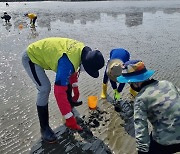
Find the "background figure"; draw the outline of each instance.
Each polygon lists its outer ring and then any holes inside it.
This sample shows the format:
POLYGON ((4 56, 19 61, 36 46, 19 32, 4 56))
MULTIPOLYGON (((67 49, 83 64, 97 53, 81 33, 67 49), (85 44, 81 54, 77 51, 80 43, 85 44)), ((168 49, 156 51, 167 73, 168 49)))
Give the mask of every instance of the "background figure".
MULTIPOLYGON (((120 75, 121 75, 122 68, 123 63, 127 62, 130 58, 130 53, 126 50, 122 48, 117 48, 110 51, 110 57, 107 63, 107 65, 104 74, 103 83, 102 87, 101 98, 105 99, 106 97, 107 99, 107 87, 108 81, 110 78, 110 82, 112 87, 114 91, 114 100, 117 101, 121 98, 120 92, 121 93, 125 85, 125 83, 120 83, 117 87, 117 82, 116 78, 120 75)), ((132 90, 131 89, 131 94, 135 95, 136 93, 132 90)))
POLYGON ((4 14, 1 18, 5 20, 6 24, 10 22, 11 16, 6 13, 8 12, 4 12, 4 14))
POLYGON ((6 1, 6 7, 10 6, 9 5, 6 1))
POLYGON ((35 27, 35 23, 37 19, 37 15, 33 13, 27 13, 24 15, 30 19, 31 28, 34 28, 35 27))
POLYGON ((125 83, 129 83, 138 93, 135 99, 134 108, 134 121, 136 142, 137 146, 138 154, 171 154, 180 151, 180 117, 179 119, 180 111, 180 89, 178 88, 170 82, 165 80, 161 81, 155 80, 149 78, 154 74, 154 70, 147 70, 143 62, 139 60, 132 60, 125 63, 121 76, 117 78, 118 82, 125 83), (152 125, 152 131, 151 135, 149 135, 148 120, 152 125))
MULTIPOLYGON (((27 51, 23 54, 22 61, 24 67, 26 71, 32 80, 35 84, 38 91, 37 102, 36 102, 38 114, 41 130, 42 139, 50 143, 56 142, 56 137, 52 129, 50 128, 49 123, 48 104, 49 94, 51 90, 51 85, 49 80, 44 70, 51 70, 56 72, 56 77, 54 85, 54 94, 60 111, 66 120, 65 125, 69 128, 75 130, 83 130, 77 123, 72 111, 71 102, 71 93, 69 93, 71 86, 67 86, 74 83, 77 81, 71 81, 73 77, 74 73, 78 72, 81 64, 82 64, 86 72, 91 76, 95 78, 99 77, 99 71, 104 65, 104 58, 99 50, 94 50, 94 51, 83 43, 69 38, 52 37, 50 38, 46 38, 38 41, 31 44, 27 47, 27 51)), ((79 93, 76 94, 77 90, 76 87, 75 95, 76 96, 72 98, 74 106, 82 105, 76 102, 79 97, 79 93)))

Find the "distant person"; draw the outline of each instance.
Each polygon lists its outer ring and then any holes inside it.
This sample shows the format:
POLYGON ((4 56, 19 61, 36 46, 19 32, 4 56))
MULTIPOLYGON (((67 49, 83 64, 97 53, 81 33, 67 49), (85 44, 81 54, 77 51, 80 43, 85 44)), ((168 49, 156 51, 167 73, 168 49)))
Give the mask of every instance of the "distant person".
POLYGON ((51 85, 49 80, 44 70, 51 70, 56 72, 56 76, 54 84, 54 94, 59 108, 61 113, 66 120, 65 125, 69 128, 75 130, 82 130, 82 128, 77 124, 76 119, 73 114, 71 105, 76 106, 83 104, 80 102, 75 102, 79 99, 79 94, 77 90, 78 87, 74 85, 75 89, 74 88, 75 97, 72 98, 73 102, 72 104, 71 99, 71 93, 69 93, 71 87, 77 80, 77 73, 79 69, 83 66, 85 70, 88 74, 94 78, 98 78, 99 74, 99 70, 104 66, 104 59, 102 53, 98 50, 93 50, 89 47, 84 45, 84 43, 68 38, 55 37, 51 37, 40 40, 29 45, 23 55, 22 60, 23 65, 27 73, 32 80, 35 84, 38 91, 37 102, 36 102, 39 119, 41 130, 42 139, 50 143, 56 142, 56 138, 55 134, 49 125, 49 121, 48 104, 49 94, 51 90, 51 85))
MULTIPOLYGON (((108 61, 107 64, 104 74, 103 82, 102 87, 101 98, 106 99, 107 97, 107 90, 108 80, 110 80, 111 86, 113 88, 114 94, 114 100, 117 101, 121 98, 121 93, 125 85, 125 83, 119 83, 117 86, 117 82, 116 78, 120 75, 121 75, 122 68, 123 63, 127 62, 130 58, 130 53, 126 50, 122 48, 115 48, 110 51, 110 56, 108 61)), ((130 91, 132 95, 136 95, 136 92, 131 89, 130 90, 130 91)))
POLYGON ((135 99, 134 106, 134 117, 135 135, 138 153, 139 154, 172 154, 180 151, 180 89, 170 82, 166 80, 159 81, 151 78, 155 71, 153 70, 147 70, 144 64, 141 60, 131 60, 126 62, 124 66, 122 71, 122 75, 117 78, 118 82, 124 83, 128 83, 134 87, 134 90, 138 91, 138 94, 135 99), (148 122, 152 123, 152 132, 149 136, 148 122))
POLYGON ((28 17, 30 20, 31 28, 35 28, 35 24, 37 19, 37 15, 33 13, 27 13, 26 12, 25 17, 28 17))
POLYGON ((8 12, 4 12, 4 14, 1 18, 5 20, 6 24, 10 22, 11 16, 6 13, 8 12))
POLYGON ((9 5, 6 1, 6 7, 10 6, 9 5))

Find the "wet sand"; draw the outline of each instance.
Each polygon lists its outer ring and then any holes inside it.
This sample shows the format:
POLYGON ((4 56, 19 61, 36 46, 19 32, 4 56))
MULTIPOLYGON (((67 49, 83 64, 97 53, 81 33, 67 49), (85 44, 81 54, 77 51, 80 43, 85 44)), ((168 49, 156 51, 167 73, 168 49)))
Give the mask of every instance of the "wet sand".
MULTIPOLYGON (((23 69, 21 62, 21 54, 26 49, 27 45, 35 41, 43 38, 52 36, 67 37, 79 40, 93 48, 97 48, 102 51, 106 61, 109 56, 109 52, 112 48, 121 47, 127 49, 131 54, 132 59, 143 59, 148 68, 156 70, 155 79, 163 80, 164 79, 169 80, 180 87, 180 34, 180 1, 114 1, 108 2, 53 2, 9 3, 9 7, 5 7, 5 3, 0 3, 0 15, 6 10, 12 17, 11 22, 12 26, 4 26, 4 22, 0 19, 0 100, 0 154, 39 153, 51 153, 55 154, 66 153, 88 153, 104 154, 108 153, 123 154, 136 154, 135 141, 133 137, 134 132, 131 118, 128 122, 123 120, 112 104, 112 99, 113 93, 110 84, 108 88, 108 96, 107 100, 99 100, 98 105, 98 110, 94 111, 90 111, 87 105, 87 98, 90 94, 100 96, 103 74, 105 67, 100 71, 100 77, 97 79, 93 79, 85 73, 81 73, 79 80, 79 87, 81 94, 80 99, 84 102, 82 106, 76 108, 76 114, 79 114, 78 118, 78 122, 85 128, 86 132, 73 132, 68 130, 64 125, 64 120, 59 111, 52 91, 50 95, 49 103, 50 115, 50 124, 55 131, 58 137, 58 143, 53 145, 46 144, 40 140, 39 125, 36 109, 36 91, 35 87, 23 69), (30 29, 28 24, 30 20, 22 16, 28 11, 37 13, 38 17, 36 30, 30 29), (90 117, 99 115, 93 123, 89 122, 90 117), (23 28, 19 30, 18 25, 23 23, 23 28)), ((123 100, 131 100, 129 93, 129 88, 127 85, 122 94, 123 100)), ((53 82, 56 74, 48 70, 47 73, 51 81, 53 90, 53 82)))

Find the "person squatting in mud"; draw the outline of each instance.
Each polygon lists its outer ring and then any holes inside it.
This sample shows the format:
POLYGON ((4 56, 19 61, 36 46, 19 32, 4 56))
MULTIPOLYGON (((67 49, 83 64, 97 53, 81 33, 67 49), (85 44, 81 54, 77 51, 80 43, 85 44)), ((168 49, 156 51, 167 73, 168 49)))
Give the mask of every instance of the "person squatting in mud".
POLYGON ((35 24, 37 19, 37 15, 33 13, 26 13, 24 16, 29 18, 30 20, 31 28, 35 28, 35 24))
POLYGON ((78 70, 82 65, 87 73, 94 78, 98 78, 99 74, 99 70, 104 66, 104 59, 102 53, 98 50, 93 50, 89 47, 84 45, 84 43, 68 38, 54 37, 46 38, 33 43, 28 46, 22 57, 22 63, 27 73, 32 80, 35 84, 38 91, 37 102, 36 102, 41 131, 42 139, 50 143, 54 143, 57 139, 54 132, 49 125, 48 103, 49 95, 51 89, 51 85, 49 80, 44 70, 51 70, 56 72, 56 76, 54 86, 54 94, 60 111, 66 120, 65 125, 69 128, 75 130, 82 130, 82 128, 77 124, 76 119, 73 114, 71 105, 76 106, 81 105, 83 102, 75 102, 79 99, 79 95, 76 87, 74 90, 75 97, 71 97, 71 84, 73 87, 73 83, 77 82, 77 74, 78 70))
MULTIPOLYGON (((102 87, 101 98, 106 99, 107 97, 107 90, 108 80, 110 80, 111 86, 113 88, 114 92, 114 100, 118 100, 122 97, 121 96, 120 92, 121 93, 125 85, 125 83, 120 83, 117 87, 117 82, 116 78, 120 75, 121 75, 122 70, 121 66, 130 59, 130 53, 126 50, 122 48, 115 48, 110 51, 110 56, 106 66, 106 68, 104 72, 104 75, 102 87)), ((132 89, 130 87, 130 92, 134 97, 136 94, 136 92, 132 89)))
POLYGON ((0 18, 4 19, 6 24, 10 22, 11 17, 8 13, 7 15, 7 12, 4 12, 4 15, 0 18))
POLYGON ((154 74, 155 70, 147 70, 144 63, 140 60, 130 60, 124 64, 121 76, 117 77, 117 81, 121 83, 129 83, 138 93, 135 99, 134 106, 134 117, 135 135, 138 154, 170 154, 175 153, 180 151, 180 89, 178 88, 172 83, 166 80, 159 81, 154 79, 150 79, 153 74, 154 74), (152 124, 152 131, 149 136, 148 121, 152 124))
MULTIPOLYGON (((115 110, 118 112, 122 112, 126 113, 127 117, 129 117, 133 115, 133 112, 132 105, 126 101, 122 101, 121 98, 121 93, 125 85, 125 83, 118 83, 116 78, 121 75, 122 71, 122 67, 124 63, 128 61, 130 58, 130 53, 126 50, 122 48, 116 48, 111 50, 109 59, 107 63, 106 68, 104 72, 104 75, 102 87, 101 98, 106 99, 107 97, 107 90, 108 80, 110 80, 111 86, 112 87, 114 92, 115 110)), ((136 90, 135 92, 130 86, 130 92, 132 96, 136 96, 137 94, 136 90)))

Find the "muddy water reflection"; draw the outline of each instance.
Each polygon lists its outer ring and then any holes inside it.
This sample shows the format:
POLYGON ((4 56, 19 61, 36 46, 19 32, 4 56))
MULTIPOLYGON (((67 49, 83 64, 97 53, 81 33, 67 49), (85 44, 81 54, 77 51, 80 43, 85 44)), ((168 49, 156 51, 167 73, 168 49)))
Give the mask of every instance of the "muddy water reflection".
MULTIPOLYGON (((133 138, 128 134, 133 128, 126 124, 115 111, 111 103, 113 94, 112 89, 108 88, 108 100, 99 100, 99 107, 102 111, 106 111, 106 115, 109 120, 90 130, 93 135, 92 140, 84 140, 84 134, 72 133, 68 134, 64 126, 64 122, 59 112, 52 91, 49 102, 50 110, 50 123, 52 127, 56 132, 59 138, 59 143, 56 145, 48 145, 41 143, 39 129, 39 124, 35 105, 36 99, 36 91, 34 86, 26 74, 21 63, 21 55, 30 43, 43 38, 53 36, 69 37, 82 41, 93 48, 99 48, 103 53, 106 60, 108 60, 109 52, 112 48, 119 47, 125 48, 131 52, 131 57, 144 60, 148 67, 156 70, 155 78, 160 79, 168 79, 180 87, 180 62, 179 50, 180 48, 180 28, 180 12, 179 3, 157 2, 146 2, 112 2, 72 3, 42 2, 41 5, 34 2, 25 4, 21 3, 10 3, 9 7, 5 8, 0 4, 0 15, 4 9, 13 17, 11 21, 12 26, 3 26, 4 22, 0 19, 0 97, 1 101, 0 108, 0 153, 4 154, 11 153, 29 153, 30 151, 36 153, 57 153, 61 151, 65 153, 72 152, 84 153, 98 151, 114 152, 116 154, 120 154, 124 153, 131 154, 135 154, 135 143, 133 138), (22 16, 27 12, 32 11, 38 13, 37 25, 36 29, 29 29, 29 20, 22 16), (23 24, 23 28, 19 29, 19 24, 23 24)), ((95 95, 99 96, 101 89, 101 85, 104 68, 100 72, 100 79, 93 80, 86 74, 81 74, 79 79, 80 83, 79 87, 84 104, 76 109, 82 117, 89 115, 89 110, 86 102, 89 95, 95 95)), ((53 87, 54 77, 54 73, 47 71, 53 87)), ((123 98, 128 97, 128 91, 129 87, 127 86, 122 94, 123 98)))
MULTIPOLYGON (((103 15, 111 16, 115 18, 114 19, 115 21, 117 17, 118 19, 118 16, 126 14, 125 15, 125 23, 128 27, 141 25, 143 21, 143 13, 144 12, 157 13, 155 12, 159 11, 153 8, 151 9, 144 10, 143 12, 137 12, 132 11, 128 12, 92 12, 88 13, 88 12, 75 13, 71 13, 67 12, 60 14, 50 14, 46 13, 44 14, 40 14, 41 17, 47 17, 45 18, 40 18, 38 21, 38 26, 43 27, 47 27, 49 31, 50 29, 51 31, 51 22, 56 22, 54 21, 59 20, 62 22, 73 24, 77 21, 80 21, 80 24, 84 25, 88 23, 86 22, 90 22, 92 23, 98 20, 101 20, 103 15)), ((177 12, 180 12, 180 9, 174 8, 170 8, 169 9, 165 9, 161 10, 165 13, 170 14, 177 12)))
POLYGON ((125 24, 129 27, 141 25, 143 22, 143 12, 137 12, 133 13, 128 13, 124 14, 126 15, 126 20, 125 24))

